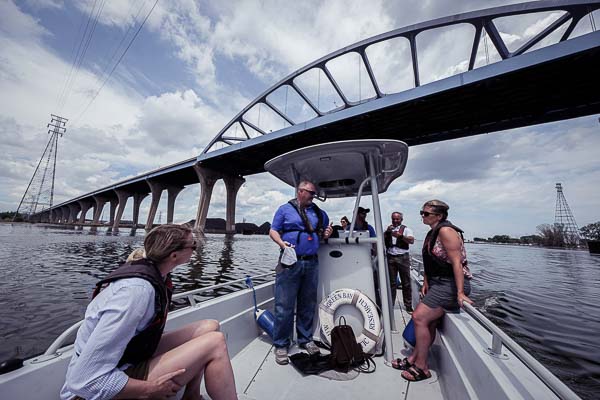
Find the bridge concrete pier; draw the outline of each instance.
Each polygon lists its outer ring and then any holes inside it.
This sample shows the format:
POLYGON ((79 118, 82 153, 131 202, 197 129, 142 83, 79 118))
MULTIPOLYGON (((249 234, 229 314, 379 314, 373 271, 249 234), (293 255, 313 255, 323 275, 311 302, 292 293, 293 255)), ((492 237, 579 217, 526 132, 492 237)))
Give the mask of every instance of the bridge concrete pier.
POLYGON ((53 209, 49 211, 49 222, 52 223, 57 223, 59 218, 58 213, 59 213, 58 209, 53 209))
POLYGON ((148 196, 149 193, 145 193, 135 192, 133 195, 133 224, 132 228, 130 232, 130 236, 134 236, 137 229, 138 222, 139 218, 139 211, 140 205, 144 198, 148 196))
POLYGON ((67 223, 69 210, 67 206, 63 206, 58 209, 58 223, 65 224, 67 223))
POLYGON ((97 231, 97 225, 99 224, 103 209, 108 199, 103 197, 97 196, 92 196, 93 199, 95 204, 94 205, 93 222, 92 220, 93 226, 91 227, 91 231, 93 232, 97 231))
POLYGON ((197 164, 193 167, 198 177, 200 183, 201 189, 199 202, 194 230, 198 232, 204 232, 208 210, 214 186, 217 180, 221 178, 221 174, 215 171, 205 168, 204 168, 197 164))
POLYGON ((183 186, 169 186, 167 189, 168 196, 167 209, 167 217, 166 222, 169 224, 173 223, 174 213, 175 200, 178 195, 184 188, 183 186))
POLYGON ((146 223, 145 228, 146 232, 147 231, 151 230, 153 226, 156 213, 160 200, 162 193, 165 188, 163 184, 146 179, 146 181, 150 189, 152 197, 151 198, 151 203, 146 223))
POLYGON ((152 198, 147 220, 144 230, 148 231, 152 229, 162 194, 166 188, 168 196, 167 213, 167 219, 166 223, 172 223, 173 221, 175 200, 177 196, 184 188, 183 186, 172 186, 159 182, 154 181, 147 179, 146 181, 151 190, 152 198))
POLYGON ((90 201, 79 200, 78 202, 81 210, 81 212, 78 223, 77 229, 79 230, 83 229, 84 224, 85 226, 85 221, 86 215, 88 211, 93 205, 94 204, 90 201))
POLYGON ((69 216, 67 222, 69 224, 74 224, 76 220, 80 207, 78 203, 72 203, 68 205, 69 209, 69 216))
POLYGON ((225 184, 227 196, 226 209, 226 233, 235 233, 235 216, 236 202, 237 194, 240 188, 245 181, 244 177, 228 175, 223 178, 225 184))
POLYGON ((122 190, 114 189, 118 199, 118 208, 115 216, 114 217, 114 221, 112 227, 113 227, 112 232, 114 234, 119 234, 119 224, 125 209, 128 198, 131 197, 132 193, 122 190))
POLYGON ((115 199, 114 198, 110 200, 109 217, 109 222, 107 232, 107 234, 111 234, 113 230, 113 227, 115 218, 115 214, 117 207, 118 203, 118 199, 119 198, 115 199))

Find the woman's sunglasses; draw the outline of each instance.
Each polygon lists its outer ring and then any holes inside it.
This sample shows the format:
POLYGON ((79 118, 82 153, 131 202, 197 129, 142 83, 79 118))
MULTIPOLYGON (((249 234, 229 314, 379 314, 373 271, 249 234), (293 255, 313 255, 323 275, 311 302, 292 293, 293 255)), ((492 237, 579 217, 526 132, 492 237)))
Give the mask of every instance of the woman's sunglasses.
POLYGON ((191 243, 191 245, 188 241, 187 243, 181 245, 178 249, 179 250, 183 250, 189 248, 190 248, 195 251, 197 248, 198 243, 196 239, 194 239, 191 243))
POLYGON ((421 210, 420 213, 421 216, 425 217, 429 217, 431 215, 441 215, 438 213, 434 213, 421 210))

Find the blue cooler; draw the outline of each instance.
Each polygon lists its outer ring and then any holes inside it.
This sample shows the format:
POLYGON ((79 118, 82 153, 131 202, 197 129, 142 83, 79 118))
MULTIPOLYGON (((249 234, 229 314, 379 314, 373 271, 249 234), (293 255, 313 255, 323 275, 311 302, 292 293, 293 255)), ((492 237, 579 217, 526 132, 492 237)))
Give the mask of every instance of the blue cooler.
POLYGON ((412 318, 411 319, 405 328, 402 335, 405 341, 413 347, 414 347, 416 343, 416 339, 414 325, 412 318))
POLYGON ((257 309, 255 312, 255 317, 258 324, 262 329, 266 333, 267 333, 270 338, 273 339, 274 321, 274 316, 269 310, 257 309))

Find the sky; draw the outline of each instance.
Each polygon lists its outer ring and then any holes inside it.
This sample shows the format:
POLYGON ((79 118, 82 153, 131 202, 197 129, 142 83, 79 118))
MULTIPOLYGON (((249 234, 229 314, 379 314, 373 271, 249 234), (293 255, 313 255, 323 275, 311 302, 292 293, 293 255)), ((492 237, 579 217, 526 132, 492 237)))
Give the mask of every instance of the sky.
MULTIPOLYGON (((48 141, 47 126, 53 113, 69 119, 67 129, 59 144, 55 190, 55 204, 121 180, 200 154, 221 128, 258 95, 290 73, 331 52, 378 34, 431 19, 517 2, 488 0, 306 1, 224 1, 160 0, 145 0, 20 0, 0 0, 0 211, 15 211, 48 141), (81 41, 91 10, 100 11, 91 38, 81 41), (120 62, 116 63, 148 13, 150 15, 120 62), (74 62, 85 47, 85 56, 74 62)), ((562 183, 567 201, 580 227, 600 220, 600 156, 600 123, 598 115, 432 144, 410 147, 406 172, 380 197, 384 224, 388 224, 391 211, 400 210, 406 215, 404 221, 421 239, 428 230, 417 214, 424 201, 437 198, 450 204, 450 219, 465 230, 467 238, 505 234, 514 237, 536 233, 537 225, 554 222, 557 181, 562 183)), ((248 176, 238 194, 236 220, 260 224, 271 220, 276 207, 294 196, 293 189, 267 174, 248 176)), ((464 60, 454 57, 466 48, 461 33, 423 36, 425 81, 437 79, 464 67, 464 60)), ((556 15, 542 14, 531 17, 498 21, 499 30, 510 46, 518 46, 556 15)), ((183 190, 176 201, 175 223, 195 219, 200 185, 192 185, 183 190)), ((331 199, 320 205, 337 224, 343 215, 351 216, 353 199, 331 199)), ((225 190, 222 182, 216 183, 208 217, 225 218, 225 190)), ((403 84, 382 66, 380 76, 392 87, 403 84)), ((150 203, 150 195, 142 202, 140 221, 145 221, 150 203)), ((592 24, 585 18, 574 34, 588 33, 592 24)), ((163 223, 166 218, 166 194, 159 209, 163 223)), ((131 220, 131 199, 123 217, 131 220)), ((477 66, 489 62, 480 53, 477 66)), ((363 198, 361 204, 370 207, 370 198, 363 198)), ((594 12, 596 25, 600 24, 600 13, 594 12)), ((497 58, 490 48, 489 63, 497 58)))

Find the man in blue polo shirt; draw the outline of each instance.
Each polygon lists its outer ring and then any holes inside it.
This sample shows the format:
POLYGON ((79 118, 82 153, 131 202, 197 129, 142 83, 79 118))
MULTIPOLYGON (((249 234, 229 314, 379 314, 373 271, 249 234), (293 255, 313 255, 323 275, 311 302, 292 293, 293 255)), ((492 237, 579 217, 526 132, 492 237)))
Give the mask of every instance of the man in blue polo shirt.
POLYGON ((279 207, 274 216, 269 235, 281 248, 292 247, 296 250, 297 262, 289 268, 281 263, 277 271, 275 287, 275 320, 273 336, 275 351, 276 363, 283 365, 288 363, 288 349, 293 328, 294 307, 296 303, 296 328, 298 344, 312 354, 318 353, 319 349, 312 340, 312 328, 316 305, 318 282, 318 260, 317 255, 320 239, 328 239, 332 232, 328 216, 313 203, 313 199, 316 194, 316 189, 313 183, 303 180, 297 185, 296 198, 279 207))

